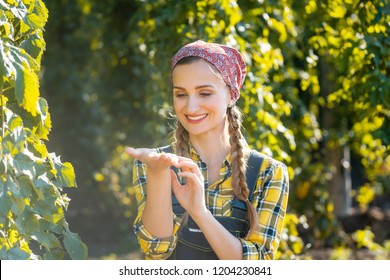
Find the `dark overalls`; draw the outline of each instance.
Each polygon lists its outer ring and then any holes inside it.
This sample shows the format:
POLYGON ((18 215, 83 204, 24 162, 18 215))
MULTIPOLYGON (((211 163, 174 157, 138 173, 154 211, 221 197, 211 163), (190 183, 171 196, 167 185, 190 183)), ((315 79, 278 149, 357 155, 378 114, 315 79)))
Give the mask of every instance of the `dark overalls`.
MULTIPOLYGON (((217 255, 216 255, 203 234, 197 225, 190 216, 189 216, 187 225, 180 230, 178 242, 174 251, 168 259, 175 260, 189 260, 218 259, 217 255)), ((249 222, 247 218, 247 208, 245 203, 235 197, 232 203, 232 211, 231 216, 214 216, 230 233, 239 238, 243 238, 247 235, 249 228, 249 222)), ((252 149, 248 161, 246 175, 247 184, 250 191, 249 201, 251 200, 261 164, 263 160, 263 155, 252 149)), ((175 215, 180 216, 186 211, 178 202, 174 194, 172 194, 172 204, 175 215)), ((171 153, 172 151, 170 145, 157 150, 171 153)), ((175 168, 171 168, 176 172, 175 168)))

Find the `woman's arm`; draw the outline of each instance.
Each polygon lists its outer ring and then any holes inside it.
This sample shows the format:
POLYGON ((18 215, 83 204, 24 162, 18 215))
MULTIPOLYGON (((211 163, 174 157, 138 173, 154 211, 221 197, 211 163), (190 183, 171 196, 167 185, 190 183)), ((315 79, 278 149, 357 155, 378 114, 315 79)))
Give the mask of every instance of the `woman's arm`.
POLYGON ((149 258, 165 258, 167 254, 175 245, 175 236, 178 226, 178 219, 173 215, 171 200, 170 166, 175 162, 176 156, 172 154, 160 154, 150 149, 137 149, 129 148, 125 151, 130 155, 135 158, 133 170, 133 186, 138 205, 138 215, 134 223, 134 229, 142 249, 149 258))
POLYGON ((142 217, 142 221, 144 225, 152 235, 158 238, 162 238, 171 236, 173 232, 173 217, 171 188, 170 173, 169 169, 159 172, 151 172, 148 168, 147 175, 147 183, 146 190, 147 196, 142 217))
POLYGON ((142 220, 144 225, 152 235, 158 238, 164 238, 172 235, 173 227, 173 215, 171 197, 171 187, 170 166, 175 162, 175 156, 171 154, 158 153, 151 149, 141 149, 127 148, 126 152, 133 157, 143 162, 147 165, 146 184, 146 198, 145 207, 143 211, 142 220))

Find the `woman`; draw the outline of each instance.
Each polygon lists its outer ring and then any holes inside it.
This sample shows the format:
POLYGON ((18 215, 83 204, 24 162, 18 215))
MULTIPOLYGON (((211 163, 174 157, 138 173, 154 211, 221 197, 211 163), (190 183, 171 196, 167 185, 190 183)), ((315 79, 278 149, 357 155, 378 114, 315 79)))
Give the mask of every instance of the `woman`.
POLYGON ((138 215, 134 223, 134 229, 141 247, 147 259, 274 259, 279 244, 288 198, 288 175, 285 165, 265 155, 250 150, 241 133, 241 115, 235 104, 239 97, 246 73, 246 67, 241 55, 236 49, 219 44, 197 41, 181 47, 172 60, 173 105, 177 119, 174 142, 169 146, 157 149, 135 149, 130 147, 125 150, 135 159, 134 170, 134 188, 138 205, 138 215))

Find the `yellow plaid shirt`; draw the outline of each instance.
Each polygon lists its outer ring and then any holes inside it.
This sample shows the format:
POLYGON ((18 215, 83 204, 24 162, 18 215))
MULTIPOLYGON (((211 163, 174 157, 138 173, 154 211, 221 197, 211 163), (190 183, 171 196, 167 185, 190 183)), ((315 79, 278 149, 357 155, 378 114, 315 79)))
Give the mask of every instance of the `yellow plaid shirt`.
MULTIPOLYGON (((264 159, 260 168, 255 189, 253 195, 252 203, 259 213, 258 218, 260 232, 253 234, 246 239, 240 238, 243 248, 243 259, 251 260, 268 259, 274 259, 280 241, 282 228, 287 206, 289 186, 288 172, 286 166, 282 163, 264 155, 264 159)), ((181 218, 173 214, 174 224, 174 228, 171 236, 166 238, 157 238, 151 235, 143 225, 142 220, 143 210, 145 206, 146 196, 146 181, 147 168, 145 164, 135 159, 133 167, 133 186, 138 206, 138 214, 134 222, 134 230, 141 248, 145 255, 145 259, 165 259, 169 257, 175 248, 178 241, 177 231, 181 222, 181 218)), ((205 191, 207 207, 214 216, 230 216, 232 212, 232 201, 234 197, 230 174, 231 174, 230 155, 226 158, 220 170, 220 176, 219 180, 210 186, 207 181, 208 176, 206 163, 202 162, 199 156, 192 146, 190 148, 190 156, 193 161, 197 163, 205 179, 205 191)), ((174 145, 172 147, 174 151, 174 145)))

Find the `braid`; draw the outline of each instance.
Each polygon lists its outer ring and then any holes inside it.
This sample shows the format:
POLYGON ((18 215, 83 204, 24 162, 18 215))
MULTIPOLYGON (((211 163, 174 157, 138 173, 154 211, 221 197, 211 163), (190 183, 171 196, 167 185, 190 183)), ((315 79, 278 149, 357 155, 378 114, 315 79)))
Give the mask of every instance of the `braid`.
POLYGON ((247 207, 250 225, 248 235, 253 232, 259 231, 257 212, 253 205, 249 200, 249 190, 246 181, 246 163, 244 157, 244 148, 242 140, 243 136, 240 129, 241 128, 242 120, 241 113, 237 107, 233 106, 234 107, 228 107, 227 111, 227 115, 229 123, 229 128, 231 151, 232 177, 233 192, 236 197, 241 200, 245 202, 247 207))
POLYGON ((189 145, 188 147, 189 139, 189 134, 188 132, 178 120, 176 122, 176 128, 174 132, 174 138, 175 138, 177 154, 180 156, 189 157, 189 145))

